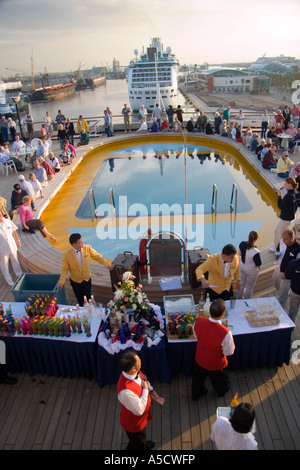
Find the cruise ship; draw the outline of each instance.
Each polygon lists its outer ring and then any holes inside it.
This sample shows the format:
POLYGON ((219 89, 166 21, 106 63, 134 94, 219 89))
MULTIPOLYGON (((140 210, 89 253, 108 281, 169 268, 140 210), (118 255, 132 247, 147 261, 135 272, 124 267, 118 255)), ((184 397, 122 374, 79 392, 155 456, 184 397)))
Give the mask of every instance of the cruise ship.
POLYGON ((129 63, 128 76, 128 89, 130 106, 133 111, 138 111, 143 104, 148 111, 153 110, 158 101, 163 110, 170 106, 177 107, 178 91, 178 62, 174 55, 168 46, 164 52, 160 38, 153 38, 150 46, 138 56, 138 50, 134 50, 135 58, 129 63))

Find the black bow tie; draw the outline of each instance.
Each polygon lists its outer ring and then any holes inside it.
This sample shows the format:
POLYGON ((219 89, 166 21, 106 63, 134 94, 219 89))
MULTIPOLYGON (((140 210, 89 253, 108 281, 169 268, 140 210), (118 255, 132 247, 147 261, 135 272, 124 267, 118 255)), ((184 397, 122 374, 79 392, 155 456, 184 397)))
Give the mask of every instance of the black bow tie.
POLYGON ((80 250, 76 250, 76 253, 80 253, 82 251, 80 250))

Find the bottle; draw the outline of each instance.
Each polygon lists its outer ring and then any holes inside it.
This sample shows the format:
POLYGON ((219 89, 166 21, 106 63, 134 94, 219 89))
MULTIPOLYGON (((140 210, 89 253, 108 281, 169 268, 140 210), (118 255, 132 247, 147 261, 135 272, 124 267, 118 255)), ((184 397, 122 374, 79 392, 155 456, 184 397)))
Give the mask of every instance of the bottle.
POLYGON ((210 299, 209 294, 207 294, 206 299, 203 310, 203 316, 208 317, 210 316, 210 299))
POLYGON ((84 310, 84 315, 87 316, 88 314, 88 303, 87 298, 88 297, 84 296, 83 306, 84 310))
POLYGON ((230 412, 230 416, 232 416, 234 412, 234 409, 239 405, 238 394, 235 394, 233 398, 231 400, 230 406, 231 410, 230 412))
POLYGON ((202 292, 200 297, 199 304, 199 313, 202 317, 203 314, 205 302, 204 299, 204 296, 202 292))
POLYGON ((143 322, 142 324, 141 320, 138 324, 137 332, 136 336, 138 340, 139 339, 142 333, 143 322))

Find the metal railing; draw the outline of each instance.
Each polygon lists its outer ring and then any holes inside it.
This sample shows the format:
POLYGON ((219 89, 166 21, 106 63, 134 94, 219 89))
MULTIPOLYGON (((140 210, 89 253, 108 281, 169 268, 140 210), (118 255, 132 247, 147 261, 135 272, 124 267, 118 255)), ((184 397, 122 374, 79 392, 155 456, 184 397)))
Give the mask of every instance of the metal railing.
POLYGON ((116 216, 116 210, 115 201, 114 197, 113 188, 110 188, 110 192, 109 195, 111 210, 112 218, 113 220, 116 216))
POLYGON ((235 215, 237 211, 237 194, 238 192, 237 187, 235 183, 233 183, 231 196, 230 207, 230 212, 234 211, 235 215))
POLYGON ((213 184, 212 200, 211 205, 211 212, 215 214, 217 213, 217 195, 218 189, 216 184, 213 184))
POLYGON ((91 212, 91 218, 93 222, 95 216, 96 219, 97 217, 97 207, 94 193, 93 189, 90 189, 89 195, 89 199, 91 212), (96 209, 93 209, 93 202, 94 204, 94 208, 96 209))

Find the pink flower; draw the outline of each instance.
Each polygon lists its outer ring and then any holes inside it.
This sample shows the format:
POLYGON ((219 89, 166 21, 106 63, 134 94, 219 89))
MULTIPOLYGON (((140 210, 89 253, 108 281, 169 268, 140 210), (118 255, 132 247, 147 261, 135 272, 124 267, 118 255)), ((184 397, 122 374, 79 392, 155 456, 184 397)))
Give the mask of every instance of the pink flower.
POLYGON ((125 297, 124 300, 126 303, 128 301, 128 297, 125 297))

